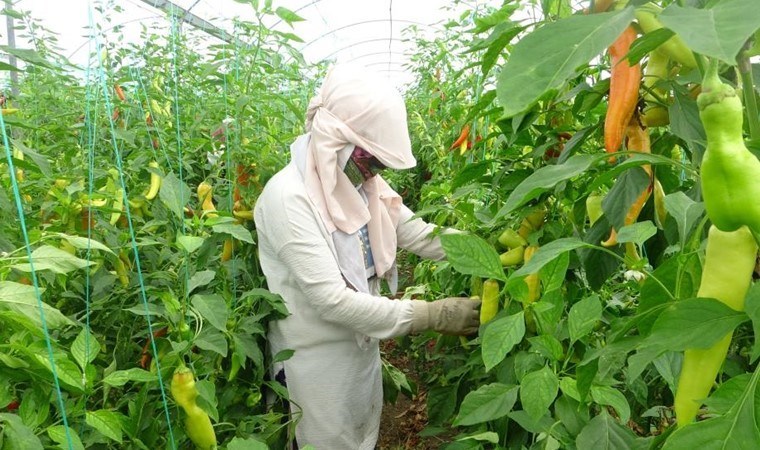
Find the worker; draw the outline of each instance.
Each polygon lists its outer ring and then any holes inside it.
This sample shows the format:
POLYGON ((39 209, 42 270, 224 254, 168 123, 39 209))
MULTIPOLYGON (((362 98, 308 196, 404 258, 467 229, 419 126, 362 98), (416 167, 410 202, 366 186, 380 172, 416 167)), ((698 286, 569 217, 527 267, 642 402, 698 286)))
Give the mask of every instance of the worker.
POLYGON ((378 172, 387 169, 408 169, 417 165, 411 149, 405 104, 399 92, 383 78, 355 65, 337 65, 327 73, 319 94, 310 101, 306 117, 306 134, 297 138, 290 148, 291 162, 269 180, 257 201, 254 212, 260 261, 270 291, 281 296, 290 314, 285 319, 269 322, 268 341, 272 354, 292 349, 292 357, 275 365, 273 376, 287 386, 291 418, 296 422, 294 447, 310 445, 319 450, 374 450, 378 436, 383 398, 379 340, 432 330, 457 336, 477 332, 480 301, 462 297, 443 298, 435 301, 413 300, 394 300, 380 295, 381 280, 386 280, 391 292, 397 291, 396 248, 401 248, 425 258, 439 260, 445 258, 435 227, 414 216, 378 172))

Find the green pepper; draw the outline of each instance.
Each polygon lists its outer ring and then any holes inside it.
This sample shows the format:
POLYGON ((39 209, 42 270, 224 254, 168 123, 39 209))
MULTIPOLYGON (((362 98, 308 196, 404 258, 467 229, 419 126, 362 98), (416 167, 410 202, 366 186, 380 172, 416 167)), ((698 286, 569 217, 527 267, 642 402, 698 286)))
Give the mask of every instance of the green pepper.
POLYGON ((655 216, 654 214, 655 223, 659 229, 664 229, 664 225, 667 218, 668 213, 665 204, 665 197, 666 195, 662 186, 659 180, 655 176, 653 186, 654 198, 655 216))
MULTIPOLYGON (((746 294, 749 288, 755 266, 758 248, 753 235, 746 226, 731 232, 721 231, 713 225, 709 231, 701 281, 697 296, 705 298, 714 298, 739 311, 743 311, 746 294)), ((678 426, 680 427, 692 422, 704 399, 708 396, 725 358, 733 333, 729 333, 711 347, 704 349, 695 348, 685 350, 675 398, 674 407, 678 426)))
POLYGON ((177 404, 186 412, 185 427, 186 434, 199 450, 213 450, 217 448, 217 443, 215 433, 208 414, 197 405, 196 401, 198 393, 192 371, 185 366, 181 366, 174 371, 170 387, 172 396, 177 404))
POLYGON ((669 124, 669 115, 667 106, 663 105, 660 101, 667 101, 668 92, 661 87, 661 82, 668 78, 668 70, 669 58, 662 50, 656 49, 650 53, 648 62, 644 72, 643 83, 645 90, 643 97, 646 103, 642 113, 641 118, 643 124, 650 127, 663 126, 669 124))
POLYGON ((743 122, 743 111, 741 101, 734 88, 722 82, 719 77, 717 61, 712 61, 703 81, 702 90, 697 99, 700 117, 706 133, 707 146, 702 162, 701 173, 703 194, 707 215, 715 226, 724 231, 734 231, 746 224, 756 235, 760 229, 760 162, 747 148, 744 143, 742 130, 743 122))
MULTIPOLYGON (((657 47, 670 58, 688 68, 695 68, 697 64, 693 54, 679 35, 675 35, 657 47)), ((635 9, 635 15, 640 27, 646 35, 664 27, 657 17, 662 10, 660 7, 650 2, 635 9)))
POLYGON ((483 289, 482 302, 480 312, 480 325, 484 324, 491 320, 498 313, 499 305, 499 296, 500 290, 498 281, 492 279, 488 279, 483 284, 483 289))
POLYGON ((520 246, 511 249, 506 252, 500 254, 500 261, 502 266, 505 267, 513 266, 519 264, 523 262, 524 246, 520 246))
POLYGON ((596 221, 603 215, 602 203, 604 196, 600 194, 595 192, 588 196, 585 203, 590 225, 593 226, 596 221))
POLYGON ((506 248, 513 248, 522 246, 527 245, 527 241, 519 234, 511 228, 506 228, 500 235, 498 238, 499 243, 506 248))

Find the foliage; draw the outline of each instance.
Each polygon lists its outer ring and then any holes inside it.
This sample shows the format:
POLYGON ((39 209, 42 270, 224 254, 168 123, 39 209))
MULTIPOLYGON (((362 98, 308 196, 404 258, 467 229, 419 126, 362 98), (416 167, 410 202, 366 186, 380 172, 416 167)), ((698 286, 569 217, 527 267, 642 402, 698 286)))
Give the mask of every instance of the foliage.
POLYGON ((306 102, 314 86, 299 68, 300 56, 290 42, 298 37, 270 31, 262 20, 278 12, 265 5, 256 12, 257 22, 236 24, 241 43, 206 46, 204 34, 179 32, 176 19, 166 18, 167 30, 143 29, 141 44, 121 46, 118 29, 102 39, 109 17, 94 30, 89 67, 73 67, 49 44, 55 38, 23 12, 14 12, 25 21, 38 46, 18 55, 24 64, 18 98, 9 99, 21 112, 5 119, 18 177, 12 181, 7 164, 3 164, 0 198, 0 308, 3 348, 0 366, 2 420, 6 445, 27 448, 59 446, 77 448, 173 448, 186 440, 179 411, 168 395, 168 381, 181 360, 190 365, 198 376, 199 404, 212 418, 220 444, 234 439, 280 448, 288 434, 288 416, 277 399, 286 394, 268 375, 271 358, 265 347, 266 321, 287 314, 281 300, 267 290, 255 254, 255 235, 250 221, 237 219, 232 210, 250 211, 263 184, 287 160, 283 150, 301 129, 306 102), (204 180, 211 184, 218 215, 203 214, 194 187, 204 180), (145 199, 151 174, 161 175, 161 189, 154 200, 145 199), (234 256, 226 261, 221 255, 225 240, 234 239, 234 256), (15 193, 19 193, 26 228, 19 226, 15 193), (24 232, 28 233, 35 273, 27 262, 24 232), (37 286, 46 317, 38 311, 37 286), (241 180, 239 167, 245 168, 250 176, 241 180), (54 373, 62 394, 59 402, 54 373))
MULTIPOLYGON (((664 28, 643 34, 634 14, 646 1, 595 2, 545 1, 505 0, 499 8, 480 7, 448 21, 433 39, 408 31, 417 48, 410 67, 417 80, 405 89, 410 132, 418 167, 387 175, 410 207, 431 223, 464 231, 441 239, 449 260, 436 262, 402 254, 404 299, 476 295, 485 277, 500 282, 500 312, 465 340, 430 332, 398 340, 422 377, 417 384, 387 362, 383 363, 386 399, 426 392, 429 423, 423 434, 446 436, 445 449, 632 448, 756 447, 760 290, 751 286, 743 313, 697 295, 702 271, 703 240, 709 225, 700 193, 700 167, 706 139, 695 99, 707 60, 722 60, 722 78, 743 90, 750 150, 757 154, 760 137, 750 57, 759 22, 753 0, 656 1, 664 28), (639 111, 655 104, 667 110, 668 125, 650 126, 651 154, 621 151, 613 163, 603 151, 610 64, 606 49, 631 23, 639 33, 627 57, 647 67, 650 52, 677 34, 696 57, 696 69, 670 61, 666 77, 642 82, 639 111), (672 407, 684 349, 710 346, 731 330, 735 334, 720 376, 697 421, 677 430, 672 407), (497 239, 508 228, 523 237, 525 262, 504 267, 498 255, 508 250, 497 239), (646 203, 634 224, 625 226, 630 208, 655 178, 662 187, 646 203), (602 216, 589 221, 587 198, 603 195, 602 216), (615 227, 618 245, 601 246, 615 227)), ((322 67, 307 67, 295 47, 299 37, 265 28, 263 19, 275 15, 290 23, 300 19, 294 12, 253 1, 256 22, 235 24, 240 43, 208 46, 203 36, 178 30, 176 19, 167 18, 167 30, 144 29, 140 46, 121 46, 118 28, 108 29, 109 2, 97 9, 106 19, 96 27, 89 68, 72 67, 54 46, 54 36, 25 12, 6 11, 22 20, 36 47, 20 52, 20 94, 6 103, 20 112, 2 116, 10 146, 0 170, 0 408, 1 448, 166 448, 187 443, 178 408, 166 394, 171 373, 184 362, 197 375, 198 404, 211 417, 220 444, 229 448, 282 448, 293 427, 284 408, 287 391, 267 374, 272 363, 291 356, 266 351, 267 322, 287 314, 281 299, 268 291, 257 260, 254 224, 245 219, 264 183, 288 161, 287 146, 302 130, 303 114, 322 67), (145 198, 152 175, 161 175, 158 197, 145 198), (212 186, 211 209, 196 189, 203 181, 212 186)))

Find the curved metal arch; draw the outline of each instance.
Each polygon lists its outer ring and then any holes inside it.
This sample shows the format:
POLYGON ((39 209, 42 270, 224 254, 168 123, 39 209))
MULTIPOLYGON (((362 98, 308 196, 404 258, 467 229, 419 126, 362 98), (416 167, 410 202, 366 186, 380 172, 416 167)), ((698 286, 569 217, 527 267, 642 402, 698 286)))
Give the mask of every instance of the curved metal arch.
POLYGON ((351 48, 355 46, 361 45, 373 42, 394 41, 404 42, 404 40, 399 38, 376 38, 374 39, 370 39, 353 43, 349 45, 336 50, 333 52, 323 57, 322 60, 325 60, 335 55, 340 52, 351 48))
POLYGON ((321 35, 313 39, 300 48, 302 50, 308 47, 314 43, 326 37, 339 31, 353 27, 370 23, 383 23, 385 22, 402 23, 417 25, 436 29, 440 28, 433 25, 415 21, 402 19, 392 19, 389 18, 385 19, 374 19, 357 22, 336 28, 321 35))
POLYGON ((380 72, 399 73, 409 74, 409 72, 403 70, 397 69, 379 69, 376 71, 380 72))
POLYGON ((381 55, 402 56, 406 57, 407 55, 405 53, 401 52, 393 52, 384 51, 380 52, 376 52, 364 54, 360 56, 351 59, 346 62, 351 62, 367 57, 381 55))
POLYGON ((377 62, 369 64, 363 65, 366 67, 371 67, 381 65, 389 66, 392 65, 402 65, 406 62, 404 61, 384 61, 380 62, 377 62))
MULTIPOLYGON (((297 12, 296 13, 321 2, 323 0, 314 0, 298 8, 293 12, 297 12)), ((461 3, 475 9, 479 6, 477 0, 473 3, 472 1, 464 0, 460 0, 460 4, 461 3)), ((280 19, 271 26, 273 27, 283 22, 284 20, 280 19)))

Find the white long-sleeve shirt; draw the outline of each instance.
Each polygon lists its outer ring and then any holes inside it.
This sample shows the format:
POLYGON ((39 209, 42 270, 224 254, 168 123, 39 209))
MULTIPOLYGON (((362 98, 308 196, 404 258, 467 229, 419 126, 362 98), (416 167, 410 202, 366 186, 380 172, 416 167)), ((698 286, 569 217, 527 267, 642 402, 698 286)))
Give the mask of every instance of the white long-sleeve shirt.
MULTIPOLYGON (((373 449, 377 440, 382 406, 382 378, 378 340, 408 334, 412 323, 412 305, 410 301, 394 300, 378 295, 379 282, 372 280, 369 293, 358 292, 348 287, 339 263, 334 241, 320 220, 316 209, 307 195, 301 175, 295 164, 291 163, 268 182, 255 206, 255 219, 258 236, 259 257, 270 291, 281 295, 291 315, 286 319, 270 322, 268 338, 273 354, 285 349, 295 350, 293 357, 283 363, 294 420, 299 420, 295 433, 299 446, 309 444, 320 450, 340 450, 373 449)), ((441 259, 445 256, 438 239, 430 236, 435 227, 419 219, 410 219, 414 214, 403 206, 397 230, 398 246, 426 258, 441 259)), ((361 253, 360 240, 356 238, 357 254, 361 253)))

